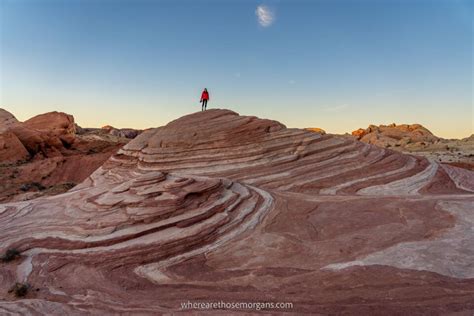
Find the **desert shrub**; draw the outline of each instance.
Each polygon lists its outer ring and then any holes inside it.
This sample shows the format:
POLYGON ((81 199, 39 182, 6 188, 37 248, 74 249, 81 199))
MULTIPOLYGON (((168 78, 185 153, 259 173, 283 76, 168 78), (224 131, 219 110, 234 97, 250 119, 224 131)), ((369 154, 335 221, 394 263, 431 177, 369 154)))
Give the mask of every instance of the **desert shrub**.
POLYGON ((27 183, 20 186, 20 190, 24 191, 25 192, 30 190, 31 189, 35 188, 40 191, 47 189, 41 183, 35 182, 31 182, 33 183, 27 183))
POLYGON ((76 186, 76 183, 72 182, 67 182, 63 183, 63 185, 67 190, 71 189, 76 186))
POLYGON ((8 249, 2 257, 1 256, 1 261, 4 262, 9 262, 14 260, 20 256, 20 252, 18 250, 14 249, 8 249))
POLYGON ((27 294, 30 287, 31 286, 27 283, 21 283, 17 282, 10 288, 9 293, 13 293, 15 297, 19 298, 21 297, 25 297, 27 294))

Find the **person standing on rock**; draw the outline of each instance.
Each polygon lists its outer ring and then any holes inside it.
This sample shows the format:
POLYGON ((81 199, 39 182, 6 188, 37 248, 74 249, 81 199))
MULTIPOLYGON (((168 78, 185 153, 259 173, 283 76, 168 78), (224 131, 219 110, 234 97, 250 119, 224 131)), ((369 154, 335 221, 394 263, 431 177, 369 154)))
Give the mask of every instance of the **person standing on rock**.
POLYGON ((202 103, 202 111, 206 110, 208 99, 209 101, 209 94, 207 90, 207 88, 205 88, 202 93, 200 102, 202 103))

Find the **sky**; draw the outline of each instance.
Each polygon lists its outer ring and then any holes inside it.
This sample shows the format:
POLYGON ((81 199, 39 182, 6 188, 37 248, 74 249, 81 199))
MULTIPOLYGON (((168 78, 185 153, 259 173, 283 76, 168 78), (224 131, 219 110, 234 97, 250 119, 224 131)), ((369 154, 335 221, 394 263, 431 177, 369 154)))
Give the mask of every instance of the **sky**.
POLYGON ((20 121, 41 113, 56 110, 73 114, 77 123, 84 127, 98 127, 108 124, 118 127, 144 128, 161 126, 174 119, 200 110, 200 93, 205 86, 211 94, 208 108, 227 108, 242 114, 278 120, 289 127, 320 127, 331 133, 345 133, 370 124, 422 124, 438 136, 449 138, 462 138, 474 134, 473 86, 473 3, 466 0, 317 0, 243 1, 169 0, 0 0, 0 106, 12 112, 20 121))

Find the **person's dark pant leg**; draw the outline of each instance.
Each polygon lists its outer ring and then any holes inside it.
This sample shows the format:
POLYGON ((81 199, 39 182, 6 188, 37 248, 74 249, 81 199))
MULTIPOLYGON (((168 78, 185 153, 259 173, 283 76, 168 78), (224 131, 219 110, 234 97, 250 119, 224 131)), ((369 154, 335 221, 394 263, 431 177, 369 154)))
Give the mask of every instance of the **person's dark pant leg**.
POLYGON ((204 101, 203 99, 203 107, 205 111, 207 107, 207 101, 209 101, 205 99, 204 101))

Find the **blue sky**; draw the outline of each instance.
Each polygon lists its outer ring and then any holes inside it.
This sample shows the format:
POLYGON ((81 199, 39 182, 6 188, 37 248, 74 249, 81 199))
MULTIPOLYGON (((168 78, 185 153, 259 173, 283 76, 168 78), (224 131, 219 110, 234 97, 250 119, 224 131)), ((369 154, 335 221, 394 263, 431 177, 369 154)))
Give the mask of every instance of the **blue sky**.
POLYGON ((368 0, 260 1, 182 1, 66 0, 46 1, 0 0, 0 105, 23 120, 40 113, 57 110, 73 114, 81 126, 155 127, 185 114, 200 110, 199 97, 202 89, 207 86, 211 95, 210 107, 228 108, 243 114, 275 119, 291 127, 321 127, 329 132, 342 133, 372 124, 407 123, 421 123, 438 135, 445 137, 466 137, 474 132, 473 96, 472 5, 469 1, 368 0))

